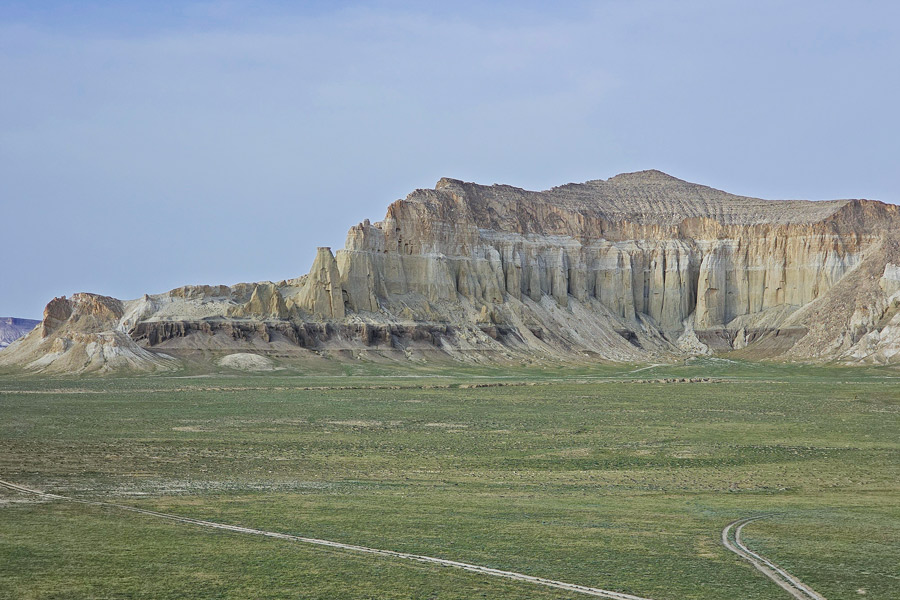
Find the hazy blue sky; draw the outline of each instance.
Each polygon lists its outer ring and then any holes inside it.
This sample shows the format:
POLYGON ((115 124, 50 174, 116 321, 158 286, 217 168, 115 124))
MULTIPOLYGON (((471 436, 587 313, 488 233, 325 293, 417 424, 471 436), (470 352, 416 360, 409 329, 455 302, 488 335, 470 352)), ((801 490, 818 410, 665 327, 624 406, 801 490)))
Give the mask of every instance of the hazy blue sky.
POLYGON ((870 198, 900 201, 900 2, 723 1, 475 2, 13 2, 0 0, 0 191, 4 271, 0 280, 0 316, 38 317, 50 297, 88 290, 127 299, 189 283, 229 283, 294 277, 308 271, 318 245, 342 246, 347 228, 365 218, 379 220, 390 202, 446 176, 489 184, 499 182, 535 189, 649 168, 737 193, 770 198, 870 198))

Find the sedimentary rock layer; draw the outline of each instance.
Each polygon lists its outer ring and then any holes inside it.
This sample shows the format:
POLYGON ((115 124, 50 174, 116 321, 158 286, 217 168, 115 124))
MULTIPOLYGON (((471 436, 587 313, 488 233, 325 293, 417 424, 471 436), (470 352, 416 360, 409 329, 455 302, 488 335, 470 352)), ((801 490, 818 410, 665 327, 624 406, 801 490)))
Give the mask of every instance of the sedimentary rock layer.
MULTIPOLYGON (((502 185, 485 186, 448 179, 391 204, 383 221, 352 226, 342 250, 319 249, 308 275, 290 280, 228 286, 189 286, 123 303, 109 299, 54 301, 49 305, 40 333, 45 339, 56 331, 87 333, 118 332, 142 351, 201 349, 388 349, 409 357, 411 349, 429 347, 461 360, 487 356, 491 360, 644 360, 726 351, 749 356, 880 362, 897 361, 900 294, 900 213, 896 206, 867 200, 807 201, 770 201, 748 198, 685 182, 654 170, 533 192, 502 185)), ((34 339, 17 352, 43 364, 34 339)), ((169 368, 167 359, 152 366, 169 368)))

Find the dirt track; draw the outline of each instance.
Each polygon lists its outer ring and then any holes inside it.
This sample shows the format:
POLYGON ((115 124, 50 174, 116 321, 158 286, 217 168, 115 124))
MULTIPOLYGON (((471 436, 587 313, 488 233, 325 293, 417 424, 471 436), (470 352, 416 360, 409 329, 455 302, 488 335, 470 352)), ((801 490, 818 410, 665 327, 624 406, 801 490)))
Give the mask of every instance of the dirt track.
POLYGON ((205 521, 118 504, 77 499, 43 492, 12 483, 0 480, 0 486, 22 493, 34 495, 49 499, 69 501, 94 506, 111 507, 177 522, 246 534, 262 536, 362 553, 370 554, 456 568, 475 573, 530 583, 596 597, 618 600, 651 600, 629 594, 589 587, 461 562, 387 550, 383 550, 319 539, 291 535, 205 521))
POLYGON ((722 532, 722 542, 725 547, 750 562, 760 571, 798 600, 827 600, 822 596, 813 590, 772 561, 748 549, 741 541, 741 532, 744 526, 754 521, 765 518, 770 515, 758 516, 740 519, 729 524, 722 532), (730 539, 731 530, 734 530, 734 541, 730 539))

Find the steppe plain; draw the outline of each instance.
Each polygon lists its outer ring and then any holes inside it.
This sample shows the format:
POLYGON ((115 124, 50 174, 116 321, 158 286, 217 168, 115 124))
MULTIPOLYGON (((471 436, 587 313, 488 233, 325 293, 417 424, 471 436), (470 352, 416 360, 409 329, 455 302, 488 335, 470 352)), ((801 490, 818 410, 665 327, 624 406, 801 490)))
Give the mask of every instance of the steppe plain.
MULTIPOLYGON (((506 369, 457 366, 398 372, 385 367, 338 363, 312 373, 293 368, 252 375, 235 371, 107 378, 0 376, 0 479, 75 498, 104 501, 234 525, 456 560, 661 600, 786 598, 790 597, 721 544, 721 529, 738 518, 768 514, 745 529, 744 543, 777 562, 827 598, 894 599, 900 586, 900 505, 900 371, 884 367, 826 367, 696 358, 670 365, 506 369)), ((575 598, 579 595, 442 567, 176 523, 109 507, 43 500, 0 488, 0 598, 575 598)))

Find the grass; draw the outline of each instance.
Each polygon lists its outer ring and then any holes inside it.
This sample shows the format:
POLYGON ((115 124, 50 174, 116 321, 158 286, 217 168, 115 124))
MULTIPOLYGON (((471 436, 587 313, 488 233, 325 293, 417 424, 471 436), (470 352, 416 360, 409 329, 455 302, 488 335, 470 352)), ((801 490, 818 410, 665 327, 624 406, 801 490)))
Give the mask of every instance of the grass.
MULTIPOLYGON (((679 365, 558 370, 450 370, 400 377, 373 374, 232 376, 83 379, 0 378, 0 478, 80 497, 102 499, 221 522, 464 561, 663 599, 779 598, 783 592, 719 544, 720 530, 733 519, 769 511, 778 515, 746 526, 746 543, 780 563, 826 597, 892 598, 897 587, 900 529, 900 382, 895 371, 763 365, 706 359, 679 365), (630 380, 713 377, 710 383, 635 383, 630 380)), ((127 513, 62 503, 28 503, 0 494, 0 598, 330 598, 561 598, 573 595, 465 573, 178 525, 127 513)))

